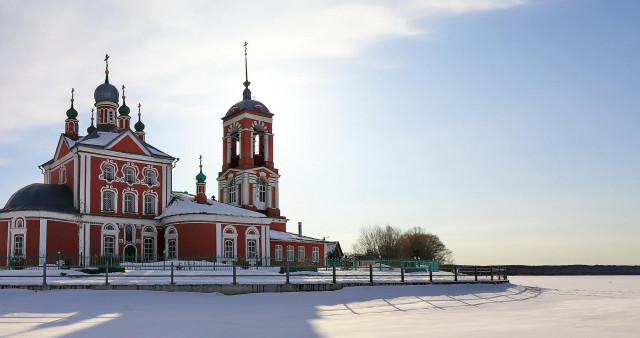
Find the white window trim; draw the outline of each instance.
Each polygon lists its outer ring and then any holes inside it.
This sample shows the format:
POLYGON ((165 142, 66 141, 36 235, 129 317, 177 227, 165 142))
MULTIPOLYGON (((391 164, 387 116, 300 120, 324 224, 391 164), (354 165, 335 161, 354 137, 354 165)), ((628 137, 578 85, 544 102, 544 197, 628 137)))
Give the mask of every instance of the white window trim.
POLYGON ((179 248, 178 233, 177 229, 173 226, 169 226, 165 231, 165 236, 164 234, 165 240, 165 259, 170 259, 169 256, 169 241, 171 240, 175 240, 176 246, 176 254, 174 258, 172 259, 178 259, 179 255, 179 248))
POLYGON ((122 209, 121 209, 123 213, 137 214, 139 211, 139 206, 138 191, 129 187, 125 189, 124 189, 122 193, 122 209), (125 208, 126 202, 126 195, 133 195, 134 199, 133 198, 134 207, 132 212, 130 211, 126 211, 126 206, 125 208))
POLYGON ((107 185, 107 186, 102 187, 100 191, 101 192, 100 207, 101 211, 104 212, 112 212, 117 213, 118 211, 118 201, 117 203, 118 197, 118 190, 112 186, 111 185, 107 185), (104 194, 105 192, 109 192, 113 193, 114 200, 113 201, 114 210, 104 210, 104 194))
POLYGON ((119 233, 120 233, 118 225, 113 223, 107 223, 105 224, 104 224, 101 230, 101 255, 105 256, 104 247, 104 238, 107 236, 113 236, 114 238, 114 256, 118 256, 119 252, 119 233), (109 225, 111 225, 116 229, 114 230, 108 230, 104 229, 109 225))
POLYGON ((65 184, 67 183, 67 179, 66 166, 64 165, 62 166, 61 166, 58 173, 59 177, 58 184, 65 184))
POLYGON ((259 231, 256 227, 252 226, 245 231, 245 257, 249 257, 249 251, 248 244, 250 240, 254 240, 256 244, 256 258, 252 259, 253 260, 257 259, 260 255, 260 233, 259 231))
POLYGON ((126 164, 122 166, 121 170, 122 174, 121 182, 123 182, 129 185, 129 186, 133 186, 135 184, 141 184, 141 182, 138 178, 140 172, 138 168, 135 164, 131 162, 127 162, 126 164), (127 169, 129 169, 133 170, 133 182, 128 182, 126 179, 126 175, 127 169))
POLYGON ((239 195, 238 183, 235 178, 236 177, 231 177, 228 181, 227 187, 228 195, 228 204, 234 205, 238 205, 239 195))
POLYGON ((319 247, 313 247, 312 250, 312 262, 319 262, 320 254, 319 247))
POLYGON ((142 171, 143 175, 143 184, 150 188, 160 186, 158 170, 151 165, 146 165, 148 166, 144 167, 142 171), (148 172, 152 172, 154 175, 154 183, 150 185, 148 184, 147 183, 147 176, 146 176, 148 172))
POLYGON ((232 240, 233 242, 233 259, 237 258, 237 238, 238 236, 237 231, 235 227, 231 225, 228 225, 223 228, 222 233, 222 244, 223 254, 224 258, 228 259, 228 257, 226 257, 226 253, 224 245, 225 241, 226 240, 232 240), (228 228, 229 229, 233 232, 231 233, 227 233, 228 228))
POLYGON ((290 262, 294 262, 295 260, 295 247, 292 245, 287 245, 286 248, 286 260, 290 262), (289 252, 289 248, 291 248, 291 252, 292 254, 290 257, 289 252))
POLYGON ((101 180, 109 182, 112 182, 116 180, 118 171, 118 167, 116 163, 111 159, 107 159, 101 163, 100 168, 100 173, 98 177, 101 180), (104 175, 104 170, 105 166, 111 166, 113 169, 113 179, 106 179, 104 175))
POLYGON ((279 245, 275 245, 274 252, 274 256, 275 261, 283 261, 283 246, 278 244, 279 245))
POLYGON ((303 246, 298 246, 298 261, 300 262, 304 262, 306 259, 306 248, 303 246))
POLYGON ((153 255, 152 260, 157 260, 157 233, 158 235, 156 228, 153 226, 144 226, 142 229, 141 233, 142 253, 142 258, 145 259, 144 244, 145 237, 146 238, 152 238, 153 240, 153 255), (147 229, 151 229, 152 231, 150 232, 146 231, 147 229))
POLYGON ((158 194, 155 192, 151 190, 146 190, 148 191, 143 192, 142 204, 143 212, 144 215, 158 215, 159 209, 158 204, 159 206, 158 194), (146 210, 146 196, 150 196, 154 197, 154 208, 153 213, 147 213, 146 210))

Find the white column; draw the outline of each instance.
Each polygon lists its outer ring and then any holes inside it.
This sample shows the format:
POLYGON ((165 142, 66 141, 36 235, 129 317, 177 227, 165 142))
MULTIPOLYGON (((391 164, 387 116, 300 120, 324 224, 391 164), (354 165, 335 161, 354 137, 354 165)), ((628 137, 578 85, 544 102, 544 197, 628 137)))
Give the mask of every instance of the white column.
POLYGON ((84 233, 85 239, 85 244, 84 253, 85 257, 84 261, 85 265, 86 266, 90 265, 90 255, 91 243, 90 239, 91 239, 90 235, 91 225, 87 223, 85 223, 84 229, 85 229, 84 233))
MULTIPOLYGON (((264 235, 265 239, 265 245, 267 253, 267 256, 270 256, 270 251, 271 246, 270 241, 270 226, 264 226, 265 231, 264 235)), ((270 259, 270 257, 269 257, 266 262, 266 265, 270 265, 271 264, 270 259)))
POLYGON ((90 212, 91 194, 91 162, 92 156, 88 155, 86 158, 85 164, 86 168, 85 173, 85 180, 86 184, 85 189, 85 201, 84 210, 85 214, 90 212))
POLYGON ((216 260, 219 261, 219 260, 222 255, 222 244, 223 246, 222 240, 221 223, 216 223, 216 236, 215 240, 216 246, 216 260))
POLYGON ((39 264, 45 264, 46 254, 46 247, 47 245, 46 241, 47 235, 47 221, 46 219, 42 219, 40 220, 39 229, 39 264))
POLYGON ((263 137, 264 141, 264 162, 269 161, 269 143, 268 134, 265 133, 263 137))
POLYGON ((275 208, 279 208, 279 186, 277 181, 276 180, 275 189, 276 189, 275 194, 275 208))
POLYGON ((231 161, 231 138, 227 137, 226 137, 226 150, 227 148, 226 155, 226 161, 225 163, 229 164, 231 161))
POLYGON ((271 185, 267 185, 267 208, 272 208, 272 187, 271 185))
POLYGON ((79 164, 80 160, 80 156, 74 156, 73 163, 74 161, 74 175, 72 176, 74 181, 73 196, 74 204, 74 208, 79 209, 79 197, 80 193, 79 184, 79 176, 80 178, 79 172, 80 166, 79 164))
POLYGON ((249 189, 248 174, 247 172, 243 172, 242 177, 242 205, 248 205, 249 203, 249 189))
POLYGON ((253 156, 255 151, 255 135, 253 131, 251 133, 251 145, 250 158, 251 158, 255 157, 253 156))
MULTIPOLYGON (((164 207, 162 208, 164 209, 167 205, 168 196, 167 185, 167 166, 163 165, 162 168, 162 179, 160 183, 161 183, 162 191, 162 202, 159 204, 164 207)), ((158 210, 158 213, 160 213, 164 210, 158 210)))

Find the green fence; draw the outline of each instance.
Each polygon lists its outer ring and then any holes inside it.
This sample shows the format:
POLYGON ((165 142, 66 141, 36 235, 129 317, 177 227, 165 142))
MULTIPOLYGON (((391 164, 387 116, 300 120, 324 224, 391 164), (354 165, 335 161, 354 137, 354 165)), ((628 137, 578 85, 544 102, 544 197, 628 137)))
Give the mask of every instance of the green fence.
POLYGON ((21 269, 41 266, 46 264, 48 268, 69 269, 67 268, 90 267, 119 266, 133 270, 150 270, 167 269, 172 263, 176 269, 203 270, 230 269, 232 265, 246 269, 256 269, 287 266, 294 267, 312 267, 328 269, 334 267, 339 267, 343 269, 354 269, 371 266, 378 270, 389 270, 403 268, 408 271, 431 271, 436 272, 440 270, 439 262, 420 260, 345 258, 343 259, 318 259, 294 257, 236 257, 204 256, 184 256, 166 259, 158 258, 145 259, 137 256, 68 256, 59 254, 51 256, 12 256, 0 257, 0 269, 21 269))

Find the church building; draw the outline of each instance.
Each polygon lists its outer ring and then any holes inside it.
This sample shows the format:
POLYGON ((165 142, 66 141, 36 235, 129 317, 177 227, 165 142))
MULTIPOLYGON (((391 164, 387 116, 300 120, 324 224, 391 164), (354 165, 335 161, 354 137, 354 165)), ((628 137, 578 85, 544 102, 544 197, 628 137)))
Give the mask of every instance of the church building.
MULTIPOLYGON (((92 108, 91 125, 82 137, 79 132, 78 112, 74 109, 74 90, 71 91, 71 106, 66 112, 64 132, 59 139, 52 158, 40 166, 44 176, 44 183, 34 183, 16 191, 0 211, 0 257, 39 257, 37 263, 29 260, 28 264, 55 263, 57 257, 78 257, 76 265, 90 265, 94 258, 108 256, 129 261, 149 261, 195 258, 227 263, 233 260, 242 259, 252 264, 275 265, 287 262, 307 265, 322 264, 325 257, 341 255, 339 243, 303 236, 300 222, 296 233, 287 232, 287 218, 282 215, 279 205, 280 177, 274 161, 273 113, 262 103, 252 99, 247 75, 244 84, 243 99, 232 106, 222 117, 222 165, 217 180, 217 199, 207 197, 207 178, 202 171, 202 160, 195 181, 195 195, 172 191, 172 173, 178 160, 146 142, 145 126, 141 119, 141 105, 138 104, 137 121, 131 130, 131 109, 126 105, 125 86, 121 86, 122 96, 110 80, 107 54, 105 80, 94 90, 95 121, 92 108)), ((6 259, 3 265, 11 263, 6 259)))

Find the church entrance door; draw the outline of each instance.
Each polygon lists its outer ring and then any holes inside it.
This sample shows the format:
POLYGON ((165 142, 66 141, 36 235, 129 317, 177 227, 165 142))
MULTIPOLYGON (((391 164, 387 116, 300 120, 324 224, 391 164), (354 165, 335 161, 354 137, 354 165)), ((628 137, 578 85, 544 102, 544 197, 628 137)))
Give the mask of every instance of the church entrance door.
POLYGON ((124 255, 125 261, 130 262, 135 262, 136 260, 136 250, 135 246, 131 245, 127 245, 124 249, 124 255))

